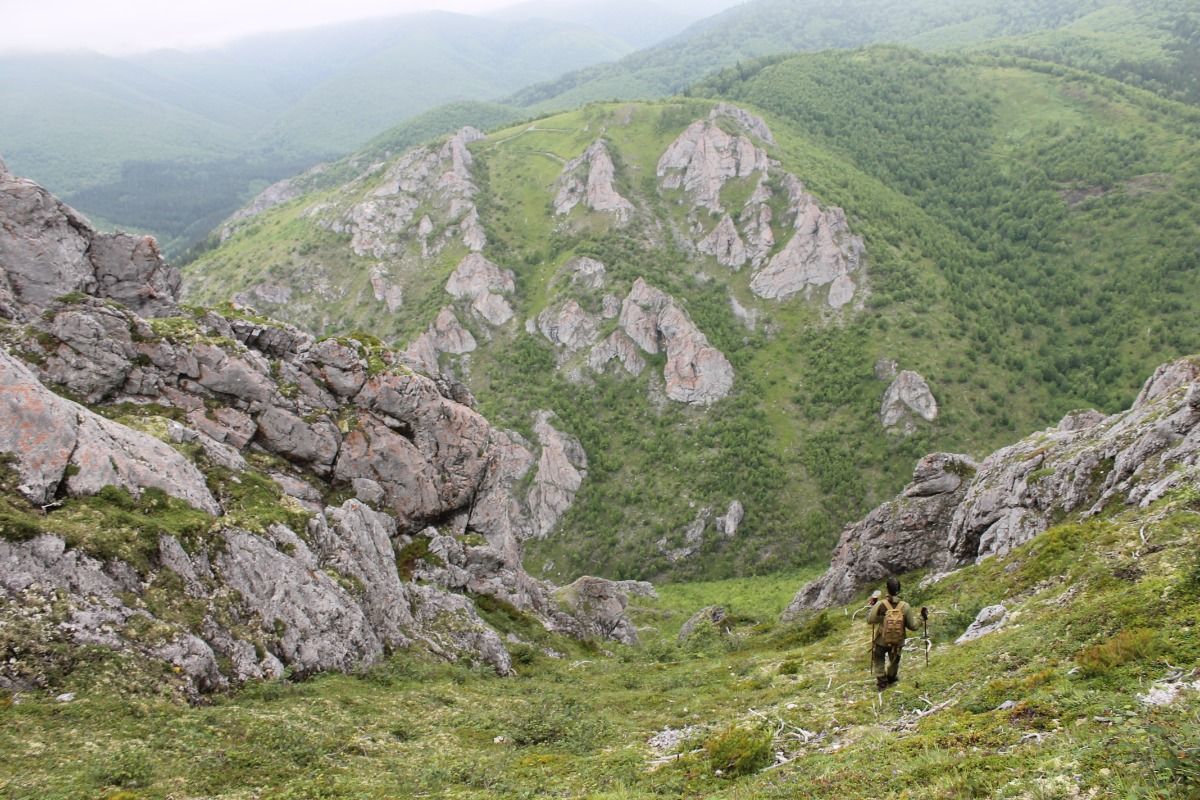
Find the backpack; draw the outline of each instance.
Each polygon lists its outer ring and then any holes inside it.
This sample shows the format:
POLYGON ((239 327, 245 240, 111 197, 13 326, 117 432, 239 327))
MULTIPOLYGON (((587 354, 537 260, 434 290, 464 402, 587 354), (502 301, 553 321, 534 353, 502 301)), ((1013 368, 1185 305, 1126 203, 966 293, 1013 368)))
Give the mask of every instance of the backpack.
POLYGON ((886 600, 881 600, 885 609, 882 625, 882 637, 881 642, 883 646, 890 648, 901 646, 906 638, 906 632, 905 615, 902 603, 894 607, 886 600))

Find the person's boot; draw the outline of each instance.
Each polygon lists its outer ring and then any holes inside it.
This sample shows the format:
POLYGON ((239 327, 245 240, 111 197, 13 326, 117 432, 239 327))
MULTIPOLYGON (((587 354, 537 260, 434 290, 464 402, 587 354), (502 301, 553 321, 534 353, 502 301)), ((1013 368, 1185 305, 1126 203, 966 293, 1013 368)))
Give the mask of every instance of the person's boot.
POLYGON ((891 675, 893 676, 887 676, 887 684, 889 686, 898 682, 898 676, 891 675))
POLYGON ((878 676, 876 680, 877 685, 877 689, 881 690, 885 689, 889 686, 889 682, 887 676, 878 676))

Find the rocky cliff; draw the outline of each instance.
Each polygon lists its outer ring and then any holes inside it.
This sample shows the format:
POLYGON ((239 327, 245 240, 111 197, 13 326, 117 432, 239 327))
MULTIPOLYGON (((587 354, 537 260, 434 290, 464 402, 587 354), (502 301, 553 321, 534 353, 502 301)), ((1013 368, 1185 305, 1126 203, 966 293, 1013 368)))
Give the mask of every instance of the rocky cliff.
POLYGON ((978 463, 963 455, 939 453, 923 457, 902 494, 843 531, 827 573, 800 589, 785 613, 787 619, 807 610, 847 602, 865 586, 889 575, 927 568, 938 574, 1012 550, 1069 515, 1093 516, 1113 504, 1146 506, 1174 488, 1200 483, 1200 357, 1189 357, 1162 366, 1148 379, 1130 410, 1109 416, 1090 409, 1067 414, 1058 425, 997 451, 978 463))
MULTIPOLYGON (((97 233, 84 219, 36 185, 0 170, 0 485, 0 615, 37 631, 0 665, 0 685, 17 686, 46 681, 46 660, 68 665, 78 647, 92 646, 174 667, 181 689, 191 696, 254 678, 352 668, 415 644, 448 658, 477 660, 506 675, 513 669, 503 641, 476 611, 472 598, 485 596, 566 635, 635 637, 622 621, 623 593, 603 580, 589 586, 590 602, 561 611, 552 586, 529 577, 521 565, 522 539, 553 528, 587 471, 578 443, 554 430, 547 415, 539 420, 540 448, 480 417, 462 385, 413 373, 405 358, 368 339, 324 339, 231 307, 225 313, 178 307, 179 274, 162 261, 152 239, 97 233), (594 607, 605 610, 602 621, 587 616, 594 607)), ((469 196, 460 171, 470 155, 454 142, 397 170, 389 204, 404 196, 408 170, 441 167, 448 198, 469 196)), ((480 257, 458 273, 455 287, 474 303, 497 289, 498 273, 480 257)), ((430 332, 432 350, 466 351, 474 344, 450 314, 442 314, 430 332)), ((460 210, 459 232, 470 238, 469 210, 460 210)))

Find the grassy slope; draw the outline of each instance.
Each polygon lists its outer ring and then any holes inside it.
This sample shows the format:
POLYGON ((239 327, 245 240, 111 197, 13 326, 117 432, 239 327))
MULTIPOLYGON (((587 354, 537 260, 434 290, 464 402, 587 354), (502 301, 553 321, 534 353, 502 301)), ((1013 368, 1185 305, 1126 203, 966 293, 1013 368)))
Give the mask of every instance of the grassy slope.
POLYGON ((538 644, 517 647, 519 678, 498 679, 464 666, 436 665, 406 653, 358 676, 324 676, 302 684, 266 683, 193 709, 154 697, 106 659, 85 653, 69 686, 81 694, 67 705, 42 695, 0 696, 0 791, 12 798, 205 796, 214 798, 559 797, 635 800, 658 797, 753 798, 836 797, 1149 798, 1194 796, 1200 788, 1200 692, 1186 692, 1174 706, 1149 709, 1135 698, 1177 666, 1191 674, 1200 662, 1194 603, 1200 584, 1200 497, 1193 488, 1148 510, 1059 526, 1005 557, 967 568, 922 593, 909 588, 909 600, 931 606, 933 651, 926 667, 918 642, 902 663, 901 683, 880 697, 866 671, 866 626, 851 617, 858 603, 789 628, 773 622, 804 575, 663 587, 661 599, 634 605, 644 645, 605 653, 550 638, 526 620, 491 611, 492 622, 538 644), (797 757, 778 769, 735 777, 707 752, 731 724, 750 734, 737 753, 797 757), (683 619, 703 603, 724 603, 732 613, 732 637, 708 629, 681 646, 674 637, 683 619), (1005 602, 1011 621, 1001 631, 960 647, 951 643, 980 605, 1005 602), (652 767, 648 738, 665 727, 698 726, 677 757, 652 767), (801 729, 821 738, 806 747, 794 735, 801 729), (566 657, 551 660, 539 650, 555 646, 566 657))
MULTIPOLYGON (((747 276, 688 261, 670 246, 648 248, 644 240, 669 240, 659 225, 681 224, 682 210, 653 187, 654 162, 670 140, 709 105, 698 99, 648 105, 598 105, 498 132, 475 146, 492 259, 518 273, 517 320, 536 315, 555 295, 548 287, 557 268, 573 254, 589 254, 607 263, 618 294, 640 275, 676 295, 737 370, 736 394, 707 414, 647 404, 645 379, 576 387, 553 373, 554 354, 543 340, 505 331, 470 360, 470 380, 490 418, 528 433, 533 408, 552 408, 591 456, 591 473, 559 537, 531 548, 531 565, 561 579, 585 570, 624 578, 667 570, 653 543, 676 536, 702 505, 722 508, 734 496, 746 503, 748 518, 736 546, 710 548, 672 574, 692 577, 737 574, 821 560, 838 528, 898 490, 918 456, 940 448, 983 455, 1023 431, 1050 424, 1072 407, 1124 408, 1154 365, 1200 348, 1188 311, 1200 303, 1195 280, 1197 170, 1193 115, 1186 109, 1087 75, 1027 63, 938 59, 885 49, 797 58, 700 87, 764 109, 780 143, 774 154, 824 201, 846 207, 855 230, 866 237, 871 287, 868 313, 827 326, 804 301, 756 304, 776 332, 747 333, 729 312, 726 291, 753 307, 747 276), (547 206, 561 160, 578 154, 602 129, 618 155, 621 189, 660 222, 619 232, 576 214, 577 232, 557 232, 547 206), (884 386, 873 377, 873 362, 885 355, 927 376, 943 408, 943 417, 908 440, 883 435, 875 418, 884 386), (1100 195, 1069 206, 1064 197, 1091 191, 1100 195)), ((365 277, 374 261, 348 257, 345 243, 300 218, 316 195, 271 214, 189 268, 204 301, 264 279, 305 287, 310 273, 289 265, 322 264, 351 292, 326 314, 340 331, 360 328, 401 340, 424 328, 447 298, 440 288, 455 261, 451 253, 406 290, 406 309, 390 316, 370 296, 365 277)), ((321 317, 298 303, 271 311, 302 324, 321 317)))

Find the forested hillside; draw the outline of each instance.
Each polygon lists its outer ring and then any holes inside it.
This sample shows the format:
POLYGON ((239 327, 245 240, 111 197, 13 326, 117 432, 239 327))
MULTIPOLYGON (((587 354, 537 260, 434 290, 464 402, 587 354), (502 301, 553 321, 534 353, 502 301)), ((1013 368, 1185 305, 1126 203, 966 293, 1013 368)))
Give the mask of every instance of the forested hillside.
POLYGON ((1012 57, 940 57, 886 48, 800 56, 742 66, 693 89, 688 99, 648 104, 599 104, 451 144, 380 163, 387 146, 305 178, 274 207, 230 226, 227 240, 187 268, 191 296, 204 302, 236 299, 326 334, 359 330, 417 351, 434 342, 433 365, 468 383, 488 417, 536 439, 535 409, 551 409, 586 453, 586 468, 572 506, 555 532, 527 543, 530 568, 558 578, 590 571, 612 577, 719 576, 784 568, 825 559, 839 528, 900 489, 918 456, 937 449, 981 455, 1019 432, 1053 424, 1068 410, 1087 405, 1110 411, 1126 406, 1153 365, 1200 348, 1191 312, 1198 304, 1199 122, 1195 110, 1093 74, 1012 57), (583 324, 588 343, 631 329, 625 308, 660 290, 703 336, 697 352, 716 351, 731 367, 732 384, 697 403, 673 398, 671 355, 623 351, 648 365, 634 377, 595 368, 565 326, 583 324), (771 240, 760 255, 772 264, 800 238, 783 225, 798 204, 812 202, 835 231, 840 207, 848 227, 836 239, 850 258, 853 300, 832 288, 779 297, 763 288, 765 265, 742 269, 733 251, 714 244, 729 227, 749 238, 747 215, 726 223, 718 209, 767 208, 771 240), (738 136, 779 164, 741 168, 710 199, 672 187, 668 162, 697 130, 710 137, 738 136), (908 369, 922 375, 938 406, 931 422, 911 404, 889 428, 883 401, 908 369), (461 278, 473 251, 498 268, 483 294, 463 293, 461 278), (404 193, 415 164, 429 164, 429 179, 454 174, 456 206, 444 189, 404 193), (723 97, 764 118, 766 127, 720 108, 708 97, 723 97), (612 183, 593 194, 590 172, 607 159, 612 183), (734 500, 744 506, 745 520, 725 534, 734 500), (576 174, 588 174, 586 201, 571 188, 576 174), (582 278, 581 256, 603 265, 582 278), (850 235, 862 241, 861 267, 852 249, 850 235))
POLYGON ((651 98, 674 94, 716 69, 735 66, 767 55, 835 48, 854 48, 876 43, 902 44, 937 51, 975 47, 1008 51, 1092 69, 1183 99, 1196 100, 1197 82, 1195 64, 1200 13, 1188 0, 1029 0, 999 3, 994 0, 890 2, 859 0, 832 5, 811 0, 755 0, 701 22, 664 44, 631 54, 614 63, 596 65, 519 91, 510 102, 553 111, 596 99, 651 98))

